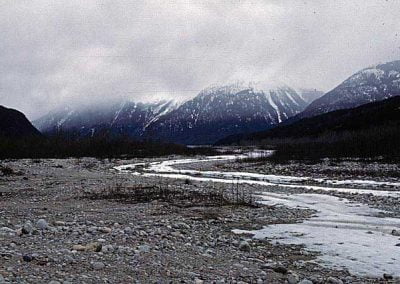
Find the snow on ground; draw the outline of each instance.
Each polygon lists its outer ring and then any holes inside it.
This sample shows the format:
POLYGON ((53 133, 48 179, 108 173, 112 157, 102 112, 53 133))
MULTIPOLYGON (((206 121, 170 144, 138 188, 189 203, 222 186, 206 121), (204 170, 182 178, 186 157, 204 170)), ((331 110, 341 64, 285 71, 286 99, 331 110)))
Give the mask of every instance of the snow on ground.
POLYGON ((378 218, 380 211, 361 204, 351 203, 347 200, 332 196, 316 194, 298 194, 290 195, 271 193, 261 193, 262 203, 272 205, 278 204, 293 207, 309 208, 318 211, 315 217, 298 224, 280 224, 268 226, 258 231, 249 231, 235 230, 235 233, 253 233, 255 238, 265 238, 272 239, 276 242, 288 244, 304 244, 308 250, 321 252, 318 263, 330 267, 339 268, 346 268, 352 273, 364 276, 380 277, 385 273, 400 277, 400 247, 396 246, 400 241, 399 237, 391 235, 393 229, 400 230, 400 219, 392 218, 378 218))
POLYGON ((367 194, 372 194, 378 196, 400 196, 400 191, 388 190, 382 190, 355 188, 336 187, 338 185, 343 185, 376 187, 387 186, 400 188, 400 183, 386 182, 381 182, 369 180, 339 180, 317 179, 309 177, 301 177, 277 175, 271 175, 243 172, 200 171, 198 170, 191 170, 177 169, 172 166, 196 163, 200 163, 214 161, 228 161, 270 154, 270 152, 255 152, 257 153, 230 155, 226 155, 212 156, 201 159, 191 158, 193 159, 186 159, 168 160, 160 162, 155 162, 146 164, 142 163, 120 166, 114 168, 120 171, 131 171, 141 167, 141 174, 149 176, 158 176, 179 179, 189 179, 199 181, 208 181, 226 183, 234 183, 267 186, 275 186, 283 188, 300 188, 308 190, 336 191, 337 192, 367 194), (329 185, 335 185, 335 187, 327 186, 329 185))
MULTIPOLYGON (((379 217, 382 212, 362 204, 352 203, 345 199, 323 194, 297 194, 287 195, 283 189, 282 193, 261 192, 260 197, 263 204, 308 208, 316 210, 317 215, 304 222, 296 224, 278 224, 269 226, 257 231, 249 231, 235 230, 236 233, 253 233, 256 238, 268 238, 280 243, 305 245, 307 249, 321 252, 318 263, 325 266, 339 269, 346 268, 352 273, 365 276, 381 277, 385 273, 400 277, 400 245, 400 238, 392 235, 392 230, 400 230, 400 219, 379 217)), ((177 179, 185 179, 226 183, 238 183, 279 187, 280 188, 294 188, 364 194, 371 194, 379 196, 400 196, 400 192, 392 189, 400 186, 400 183, 380 182, 369 180, 339 180, 315 179, 308 177, 300 177, 258 174, 254 173, 184 170, 176 169, 172 166, 194 163, 199 163, 213 161, 228 161, 248 157, 248 155, 239 154, 237 155, 225 155, 209 157, 202 159, 191 159, 169 160, 158 162, 137 164, 115 167, 120 171, 128 171, 135 175, 156 176, 177 179), (354 185, 365 186, 369 189, 357 188, 332 187, 332 185, 340 186, 354 185), (378 190, 369 188, 391 186, 392 190, 378 190), (313 182, 319 185, 303 184, 306 182, 313 182), (139 166, 141 171, 135 171, 139 166)))

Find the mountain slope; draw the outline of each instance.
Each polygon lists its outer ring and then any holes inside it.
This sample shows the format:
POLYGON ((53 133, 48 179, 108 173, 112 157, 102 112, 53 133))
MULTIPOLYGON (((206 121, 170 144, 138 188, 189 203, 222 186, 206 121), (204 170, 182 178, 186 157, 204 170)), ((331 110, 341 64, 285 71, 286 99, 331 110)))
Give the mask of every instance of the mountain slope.
POLYGON ((309 118, 304 118, 290 125, 282 125, 270 130, 246 135, 232 137, 228 137, 220 141, 219 144, 243 143, 254 145, 265 145, 276 146, 280 156, 294 154, 298 157, 302 156, 325 155, 334 155, 339 156, 344 155, 353 156, 351 155, 370 156, 379 155, 396 156, 400 155, 400 147, 398 147, 398 141, 400 141, 400 97, 398 96, 385 100, 367 104, 351 109, 339 110, 316 116, 309 118))
POLYGON ((146 132, 146 136, 168 141, 177 142, 185 144, 211 144, 228 135, 245 132, 246 133, 270 128, 275 125, 302 111, 306 107, 307 103, 295 90, 287 86, 283 86, 271 89, 261 88, 255 84, 251 84, 235 83, 235 84, 213 87, 203 90, 198 96, 182 105, 177 109, 160 119, 157 124, 152 124, 146 132))
POLYGON ((332 90, 313 102, 300 114, 296 116, 294 120, 306 117, 310 117, 336 110, 356 107, 371 102, 383 100, 391 97, 400 95, 400 60, 399 60, 364 69, 356 73, 332 90))
POLYGON ((73 108, 67 107, 61 110, 55 111, 33 122, 38 128, 44 132, 49 133, 60 130, 65 131, 69 131, 73 130, 78 132, 81 136, 92 136, 101 131, 106 130, 112 133, 126 135, 133 137, 141 137, 149 124, 156 122, 162 116, 178 107, 178 103, 171 101, 161 101, 150 103, 137 103, 129 101, 125 101, 106 105, 94 105, 77 108, 73 108))
POLYGON ((270 89, 254 83, 246 84, 240 82, 235 84, 211 87, 204 90, 194 98, 183 103, 179 103, 172 101, 165 101, 149 103, 122 102, 113 104, 99 106, 93 105, 74 109, 68 108, 51 113, 34 122, 39 129, 47 133, 61 130, 66 131, 73 130, 82 136, 91 136, 105 130, 114 134, 120 134, 142 139, 152 139, 185 144, 211 144, 228 135, 244 132, 251 132, 268 129, 303 111, 308 104, 302 96, 293 89, 287 86, 282 86, 270 89))
POLYGON ((35 136, 40 137, 41 133, 31 124, 24 114, 16 110, 7 108, 0 105, 0 138, 17 139, 29 137, 33 137, 35 136))

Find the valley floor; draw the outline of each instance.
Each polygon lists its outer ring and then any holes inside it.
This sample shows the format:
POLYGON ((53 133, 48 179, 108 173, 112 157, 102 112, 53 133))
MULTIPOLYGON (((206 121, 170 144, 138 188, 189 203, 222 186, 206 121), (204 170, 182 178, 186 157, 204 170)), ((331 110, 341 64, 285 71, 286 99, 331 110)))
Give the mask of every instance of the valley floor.
MULTIPOLYGON (((0 283, 172 283, 385 283, 389 280, 397 284, 400 272, 397 268, 400 238, 394 230, 400 231, 400 210, 398 190, 399 177, 395 174, 398 170, 396 165, 372 166, 368 174, 350 173, 355 169, 366 171, 366 167, 353 160, 353 164, 293 165, 279 166, 238 162, 234 159, 223 159, 199 163, 195 160, 184 164, 174 163, 174 169, 181 169, 180 173, 169 172, 170 168, 161 162, 166 159, 124 160, 100 160, 85 158, 81 159, 5 161, 1 164, 13 170, 0 177, 0 283), (256 196, 258 206, 251 202, 241 205, 234 203, 214 203, 206 198, 192 197, 197 192, 226 192, 230 199, 238 193, 239 187, 241 195, 252 194, 256 196), (140 198, 131 193, 148 188, 158 188, 163 196, 140 198), (377 183, 334 183, 348 179, 380 181, 377 183), (311 177, 306 179, 291 179, 286 176, 311 177), (364 254, 352 255, 353 250, 365 251, 364 254), (346 239, 343 235, 351 233, 355 237, 346 239), (174 189, 170 197, 164 198, 170 189, 174 189), (251 176, 252 172, 269 176, 251 176), (162 164, 164 172, 157 172, 162 164), (353 189, 348 192, 338 189, 353 189), (237 176, 237 172, 248 173, 237 176)), ((185 157, 172 157, 178 160, 185 157)))

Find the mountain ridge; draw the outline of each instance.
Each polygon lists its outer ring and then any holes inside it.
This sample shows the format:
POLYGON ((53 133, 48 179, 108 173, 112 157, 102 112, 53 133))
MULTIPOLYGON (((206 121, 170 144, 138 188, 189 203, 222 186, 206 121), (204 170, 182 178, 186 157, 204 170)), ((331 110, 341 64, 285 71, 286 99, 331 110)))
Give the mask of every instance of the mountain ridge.
POLYGON ((61 130, 65 131, 76 130, 80 135, 89 136, 101 130, 106 130, 118 135, 126 135, 142 139, 149 139, 186 144, 211 144, 229 134, 242 132, 248 132, 267 129, 283 121, 305 109, 308 103, 296 90, 285 85, 275 86, 269 88, 253 82, 248 83, 236 82, 231 84, 211 86, 202 90, 198 95, 191 99, 179 102, 171 100, 144 103, 129 101, 124 101, 99 107, 95 106, 86 106, 79 109, 66 108, 61 111, 55 111, 35 121, 35 125, 44 132, 49 133, 61 130))

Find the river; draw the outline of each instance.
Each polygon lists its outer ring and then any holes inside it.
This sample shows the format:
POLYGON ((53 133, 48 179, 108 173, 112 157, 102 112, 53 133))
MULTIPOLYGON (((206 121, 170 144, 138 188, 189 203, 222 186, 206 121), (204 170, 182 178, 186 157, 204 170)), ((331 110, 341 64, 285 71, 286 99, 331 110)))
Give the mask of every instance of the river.
POLYGON ((368 180, 337 180, 279 175, 271 175, 243 172, 199 171, 201 170, 183 169, 186 164, 218 162, 232 162, 236 160, 259 155, 269 155, 271 152, 256 152, 195 158, 174 159, 148 163, 139 163, 121 166, 114 168, 119 171, 136 175, 152 177, 157 176, 166 178, 190 180, 201 182, 211 182, 249 184, 267 188, 256 193, 261 203, 270 205, 309 208, 318 211, 316 215, 301 223, 295 224, 281 224, 271 225, 257 231, 243 231, 239 228, 233 233, 253 233, 255 238, 268 238, 273 242, 277 241, 288 244, 304 244, 308 250, 321 252, 316 261, 321 265, 337 269, 347 269, 353 274, 365 276, 380 277, 385 273, 400 277, 400 238, 392 234, 393 229, 400 232, 400 218, 382 218, 381 211, 368 206, 326 194, 321 194, 321 191, 334 191, 352 194, 370 194, 383 197, 388 196, 400 197, 400 192, 392 189, 382 189, 385 185, 394 188, 400 188, 400 183, 368 180), (317 191, 315 193, 289 194, 285 192, 285 188, 297 188, 317 191), (268 192, 267 187, 279 188, 281 192, 268 192))

